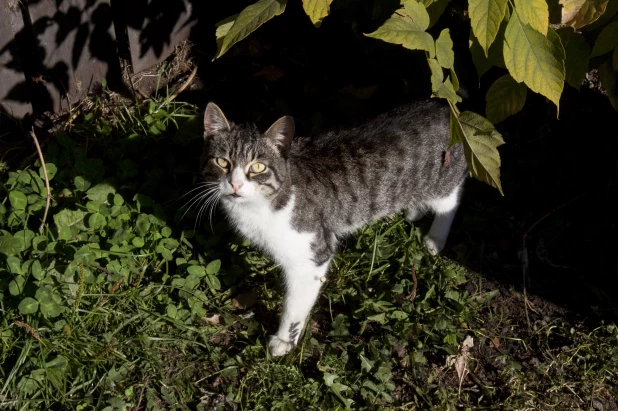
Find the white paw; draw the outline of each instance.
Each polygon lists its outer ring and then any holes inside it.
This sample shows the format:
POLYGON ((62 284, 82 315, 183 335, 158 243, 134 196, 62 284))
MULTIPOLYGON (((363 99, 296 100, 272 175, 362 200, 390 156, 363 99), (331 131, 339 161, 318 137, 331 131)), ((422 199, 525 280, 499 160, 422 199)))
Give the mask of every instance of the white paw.
POLYGON ((276 357, 285 355, 291 351, 295 344, 293 342, 285 341, 276 336, 270 336, 269 347, 270 352, 272 356, 276 357))
POLYGON ((435 255, 439 254, 441 252, 445 245, 445 241, 440 241, 432 238, 428 236, 425 236, 423 240, 423 241, 427 248, 430 253, 430 254, 435 255))

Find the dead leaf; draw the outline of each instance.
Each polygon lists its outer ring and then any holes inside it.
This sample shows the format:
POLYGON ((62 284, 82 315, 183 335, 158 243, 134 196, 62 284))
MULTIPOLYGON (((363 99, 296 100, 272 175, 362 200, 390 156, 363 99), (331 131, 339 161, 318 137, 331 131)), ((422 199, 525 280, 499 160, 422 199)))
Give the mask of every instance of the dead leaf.
POLYGON ((446 363, 447 367, 454 365, 459 379, 459 392, 460 394, 462 384, 469 371, 467 368, 468 359, 470 350, 473 346, 473 336, 467 336, 459 347, 459 351, 457 355, 453 355, 447 356, 446 363))
POLYGON ((232 304, 235 309, 246 309, 254 305, 257 301, 258 296, 256 291, 251 291, 246 293, 240 294, 232 300, 232 304))
POLYGON ((490 342, 490 348, 494 348, 499 349, 501 344, 500 345, 500 341, 498 337, 494 337, 490 342))

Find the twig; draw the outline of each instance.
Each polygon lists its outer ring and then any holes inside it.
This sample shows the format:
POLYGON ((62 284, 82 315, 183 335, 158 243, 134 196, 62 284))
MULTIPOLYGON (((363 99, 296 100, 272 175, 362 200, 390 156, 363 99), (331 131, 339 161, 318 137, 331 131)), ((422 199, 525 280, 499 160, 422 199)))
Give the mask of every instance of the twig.
POLYGON ((170 96, 166 99, 164 104, 167 104, 174 100, 176 97, 190 85, 197 72, 198 68, 198 67, 197 63, 188 78, 183 85, 170 96))
MULTIPOLYGON (((528 262, 529 264, 526 242, 528 236, 534 228, 555 212, 559 210, 582 197, 583 196, 578 196, 558 206, 543 216, 531 225, 524 233, 522 237, 522 246, 520 254, 520 257, 522 265, 522 275, 524 303, 525 312, 528 326, 530 329, 530 322, 529 318, 528 309, 530 303, 527 298, 526 275, 528 268, 528 262)), ((529 307, 532 309, 532 306, 529 307)))
POLYGON ((95 263, 92 263, 90 266, 96 269, 105 273, 109 276, 112 276, 112 274, 110 271, 103 267, 95 263))
POLYGON ((415 271, 416 271, 416 260, 414 260, 412 269, 411 273, 413 281, 413 289, 411 293, 410 300, 411 301, 413 301, 415 298, 417 290, 417 279, 415 271))
POLYGON ((51 192, 48 175, 44 158, 37 138, 33 128, 30 133, 30 134, 34 141, 42 166, 44 174, 47 193, 46 205, 43 217, 43 219, 39 228, 40 233, 43 230, 48 212, 50 206, 51 198, 51 192))

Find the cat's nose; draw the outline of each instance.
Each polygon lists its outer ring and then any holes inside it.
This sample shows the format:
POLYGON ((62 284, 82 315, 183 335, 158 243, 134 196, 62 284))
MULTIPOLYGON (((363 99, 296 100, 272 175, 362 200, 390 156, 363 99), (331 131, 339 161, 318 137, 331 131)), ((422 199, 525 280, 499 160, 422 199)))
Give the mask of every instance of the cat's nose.
POLYGON ((240 190, 240 189, 243 185, 243 183, 237 182, 231 182, 230 184, 232 185, 234 192, 236 192, 240 190))

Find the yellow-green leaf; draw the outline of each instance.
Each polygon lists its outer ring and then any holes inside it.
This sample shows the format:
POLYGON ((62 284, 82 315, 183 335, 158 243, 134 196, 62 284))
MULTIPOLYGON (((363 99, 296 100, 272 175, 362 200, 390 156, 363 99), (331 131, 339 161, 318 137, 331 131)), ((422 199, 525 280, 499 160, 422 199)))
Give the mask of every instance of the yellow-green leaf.
POLYGON ((221 49, 224 39, 227 34, 233 25, 235 21, 239 14, 235 14, 226 18, 226 19, 222 20, 215 24, 216 28, 217 27, 215 35, 216 35, 217 49, 221 49))
MULTIPOLYGON (((428 51, 431 57, 435 57, 435 50, 433 38, 427 33, 423 27, 424 18, 418 19, 413 18, 408 15, 408 11, 399 10, 395 13, 380 27, 374 33, 364 34, 369 37, 379 39, 390 43, 399 44, 409 49, 416 50, 424 50, 428 51)), ((419 15, 423 13, 427 14, 423 6, 418 3, 424 12, 419 11, 419 15)), ((414 6, 409 7, 414 11, 414 6)))
POLYGON ((488 120, 478 114, 468 111, 466 111, 458 115, 451 111, 451 132, 457 135, 451 137, 451 141, 461 141, 464 146, 464 151, 471 174, 476 178, 498 189, 501 194, 504 195, 502 189, 500 179, 500 158, 497 147, 505 143, 502 137, 488 120))
POLYGON ((415 0, 404 0, 403 2, 404 8, 402 14, 408 17, 412 20, 412 24, 417 28, 422 31, 426 30, 429 26, 430 19, 424 5, 420 3, 415 0))
POLYGON ((468 11, 470 16, 472 29, 480 45, 483 49, 486 56, 489 48, 495 39, 502 21, 506 12, 507 0, 469 0, 469 7, 468 11))
POLYGON ((333 0, 303 0, 303 7, 306 14, 308 15, 312 22, 316 27, 320 26, 323 19, 329 14, 330 10, 330 5, 333 0))
POLYGON ((518 16, 521 20, 522 24, 529 24, 534 29, 540 32, 542 34, 546 36, 549 22, 549 11, 547 2, 544 0, 514 0, 518 16))
POLYGON ((559 34, 565 46, 566 61, 565 59, 566 82, 573 87, 579 90, 582 83, 588 70, 588 66, 590 54, 590 47, 582 34, 574 32, 571 27, 564 27, 559 30, 559 34))
POLYGON ((527 91, 525 84, 516 82, 511 76, 507 74, 497 79, 489 89, 486 95, 486 114, 488 120, 495 124, 520 111, 523 107, 525 103, 527 91))
POLYGON ((608 0, 559 0, 559 2, 562 7, 562 16, 561 23, 577 28, 583 27, 597 20, 604 12, 608 4, 608 0))
POLYGON ((547 97, 558 107, 561 94, 564 86, 565 74, 564 60, 565 60, 564 50, 558 36, 553 30, 549 29, 547 38, 527 25, 522 25, 517 13, 513 13, 506 28, 503 52, 505 64, 512 77, 518 82, 525 82, 530 89, 547 97))
MULTIPOLYGON (((219 34, 222 38, 215 58, 218 58, 228 51, 232 46, 246 37, 267 21, 276 16, 281 14, 285 9, 287 0, 260 0, 255 3, 247 7, 239 13, 230 28, 226 27, 222 28, 219 34)), ((220 28, 229 23, 229 21, 219 26, 220 28)))
MULTIPOLYGON (((492 67, 495 66, 506 68, 503 56, 503 41, 501 40, 493 42, 486 55, 484 51, 471 31, 470 30, 469 45, 472 59, 477 71, 479 78, 492 67)), ((510 18, 510 13, 507 7, 504 18, 500 25, 497 36, 498 39, 503 39, 507 24, 510 18)))
POLYGON ((449 29, 443 29, 435 43, 436 53, 437 60, 441 66, 448 69, 452 68, 454 64, 454 60, 453 43, 449 33, 449 29))
POLYGON ((618 45, 618 22, 614 21, 604 28, 599 35, 596 40, 590 57, 594 57, 602 55, 611 51, 618 45))

